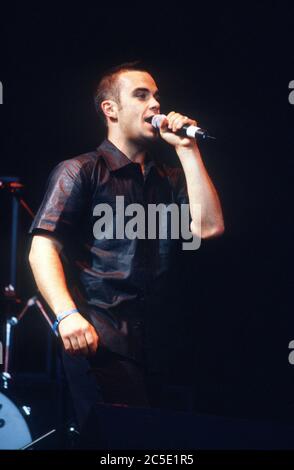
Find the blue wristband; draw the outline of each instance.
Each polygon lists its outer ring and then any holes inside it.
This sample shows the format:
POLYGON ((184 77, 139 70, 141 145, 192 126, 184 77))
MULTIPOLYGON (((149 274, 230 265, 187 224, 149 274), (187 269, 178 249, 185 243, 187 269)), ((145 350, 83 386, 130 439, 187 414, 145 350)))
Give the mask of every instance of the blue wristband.
POLYGON ((57 331, 59 323, 65 318, 70 315, 76 313, 78 313, 78 309, 75 308, 68 311, 63 312, 57 315, 57 317, 53 325, 53 329, 54 333, 58 334, 58 331, 57 331))

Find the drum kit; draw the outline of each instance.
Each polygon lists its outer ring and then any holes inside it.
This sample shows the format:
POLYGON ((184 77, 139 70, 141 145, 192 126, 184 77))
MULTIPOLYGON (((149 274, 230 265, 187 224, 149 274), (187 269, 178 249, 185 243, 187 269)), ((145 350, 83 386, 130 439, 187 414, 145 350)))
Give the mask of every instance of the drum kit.
POLYGON ((14 330, 20 323, 30 307, 35 306, 47 323, 54 334, 53 329, 53 321, 44 306, 38 295, 38 293, 25 302, 21 301, 17 295, 16 283, 17 279, 17 258, 19 214, 21 206, 33 219, 34 215, 22 196, 22 192, 23 186, 17 177, 0 177, 0 190, 9 192, 11 196, 11 235, 10 258, 10 277, 8 286, 4 288, 4 292, 5 318, 1 318, 1 323, 4 323, 3 334, 4 341, 0 342, 0 364, 3 368, 0 378, 0 449, 34 449, 36 444, 50 435, 56 432, 56 428, 51 430, 33 440, 32 433, 30 429, 30 423, 31 407, 22 403, 13 395, 12 388, 13 379, 11 371, 11 357, 13 354, 13 342, 14 330))

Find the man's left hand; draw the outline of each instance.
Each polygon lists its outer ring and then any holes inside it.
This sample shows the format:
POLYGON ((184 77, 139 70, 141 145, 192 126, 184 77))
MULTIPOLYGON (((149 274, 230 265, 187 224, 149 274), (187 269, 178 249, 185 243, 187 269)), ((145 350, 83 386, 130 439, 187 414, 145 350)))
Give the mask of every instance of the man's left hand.
POLYGON ((176 131, 180 129, 185 125, 192 125, 197 126, 197 122, 179 113, 172 111, 167 116, 161 123, 160 130, 160 134, 163 140, 164 140, 169 144, 175 147, 189 147, 191 148, 196 146, 196 140, 193 138, 183 137, 175 134, 176 131))

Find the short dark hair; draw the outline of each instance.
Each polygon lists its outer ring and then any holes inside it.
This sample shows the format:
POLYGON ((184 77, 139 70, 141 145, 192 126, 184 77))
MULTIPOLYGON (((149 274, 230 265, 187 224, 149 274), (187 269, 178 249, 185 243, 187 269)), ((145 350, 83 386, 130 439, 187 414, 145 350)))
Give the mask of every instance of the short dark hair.
POLYGON ((143 66, 141 62, 137 60, 132 62, 127 62, 111 68, 104 73, 100 79, 94 93, 94 97, 95 107, 98 114, 102 119, 105 125, 107 123, 106 118, 102 110, 101 105, 102 102, 107 99, 113 99, 119 104, 120 100, 118 80, 120 74, 125 72, 134 71, 138 71, 145 72, 149 73, 143 66))

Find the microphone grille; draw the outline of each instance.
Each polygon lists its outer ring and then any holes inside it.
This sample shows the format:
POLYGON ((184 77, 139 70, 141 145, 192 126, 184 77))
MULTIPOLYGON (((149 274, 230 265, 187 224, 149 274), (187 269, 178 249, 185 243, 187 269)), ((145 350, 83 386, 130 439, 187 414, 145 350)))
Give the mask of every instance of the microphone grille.
POLYGON ((158 127, 159 129, 162 121, 166 116, 163 114, 157 114, 152 117, 152 123, 151 121, 152 126, 158 129, 158 127))

